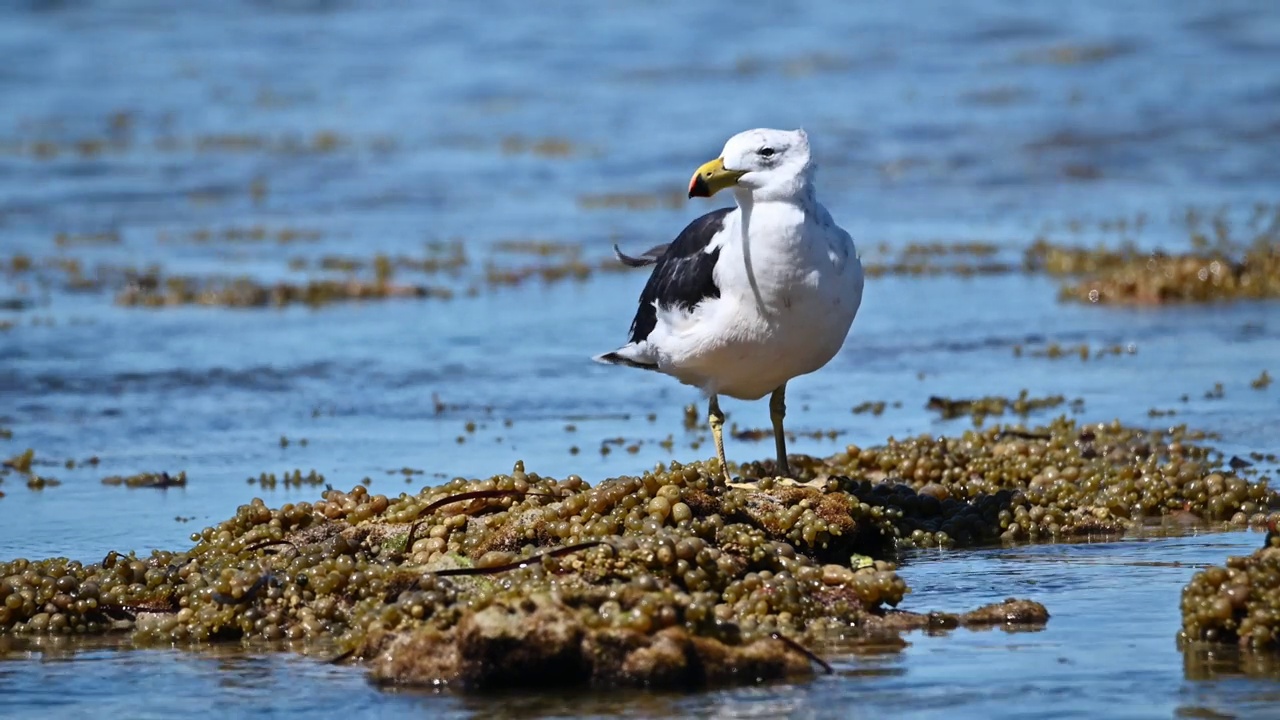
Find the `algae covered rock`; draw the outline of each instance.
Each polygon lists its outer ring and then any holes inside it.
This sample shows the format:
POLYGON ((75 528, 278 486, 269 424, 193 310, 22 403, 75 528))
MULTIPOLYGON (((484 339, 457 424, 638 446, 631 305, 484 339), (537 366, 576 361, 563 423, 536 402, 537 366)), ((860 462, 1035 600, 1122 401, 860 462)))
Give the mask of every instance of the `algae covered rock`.
POLYGON ((10 633, 131 633, 135 643, 184 643, 243 638, 317 640, 332 643, 370 664, 379 680, 476 688, 557 682, 683 686, 810 673, 811 658, 788 637, 813 637, 830 628, 856 629, 906 594, 890 558, 896 531, 891 510, 867 505, 835 483, 813 487, 782 483, 730 488, 716 485, 716 475, 699 463, 588 485, 576 476, 560 481, 516 469, 486 480, 459 481, 394 498, 372 494, 360 484, 347 493, 329 489, 318 502, 269 507, 256 498, 225 522, 193 534, 194 547, 181 552, 155 552, 148 558, 112 553, 101 562, 88 565, 62 558, 0 563, 0 628, 10 633))
POLYGON ((681 627, 670 627, 651 633, 622 628, 588 628, 578 613, 549 595, 536 595, 517 602, 499 602, 463 616, 455 627, 444 632, 426 626, 402 633, 377 635, 369 638, 370 668, 375 681, 401 685, 456 685, 469 690, 522 687, 533 688, 580 685, 690 688, 724 684, 735 681, 807 676, 812 672, 810 658, 784 641, 770 638, 735 645, 696 635, 681 627))
POLYGON ((1243 649, 1260 650, 1275 650, 1280 648, 1280 539, 1273 531, 1268 533, 1266 545, 1249 556, 1228 557, 1225 567, 1212 566, 1197 573, 1183 591, 1181 605, 1183 619, 1179 639, 1182 643, 1202 641, 1233 644, 1243 649))
POLYGON ((1246 482, 1186 429, 1151 430, 1060 419, 1038 429, 995 427, 954 437, 921 436, 864 449, 852 446, 828 459, 796 458, 794 480, 769 477, 767 463, 745 467, 763 477, 724 486, 716 465, 679 464, 590 484, 575 476, 555 480, 517 466, 509 473, 387 497, 358 484, 348 492, 327 489, 318 501, 271 508, 257 498, 226 521, 193 534, 190 549, 141 556, 113 553, 92 565, 61 558, 0 562, 0 633, 55 634, 128 632, 136 644, 180 644, 239 639, 291 640, 339 648, 343 657, 366 662, 378 681, 473 689, 522 685, 631 685, 687 687, 788 677, 824 667, 807 649, 831 642, 881 642, 903 630, 971 626, 1036 626, 1049 616, 1039 603, 1015 599, 967 613, 910 613, 893 609, 909 591, 894 562, 901 546, 953 546, 1118 533, 1161 521, 1264 523, 1279 502, 1265 482, 1246 482))
POLYGON ((1116 422, 1081 424, 1062 416, 1042 427, 1027 429, 1002 426, 967 431, 958 437, 920 436, 865 449, 852 446, 826 461, 817 471, 863 479, 853 491, 864 502, 894 508, 900 543, 921 546, 961 546, 993 542, 1117 535, 1153 524, 1262 526, 1280 505, 1280 498, 1263 477, 1252 483, 1240 476, 1220 454, 1204 443, 1206 436, 1181 426, 1164 429, 1133 428, 1116 422))

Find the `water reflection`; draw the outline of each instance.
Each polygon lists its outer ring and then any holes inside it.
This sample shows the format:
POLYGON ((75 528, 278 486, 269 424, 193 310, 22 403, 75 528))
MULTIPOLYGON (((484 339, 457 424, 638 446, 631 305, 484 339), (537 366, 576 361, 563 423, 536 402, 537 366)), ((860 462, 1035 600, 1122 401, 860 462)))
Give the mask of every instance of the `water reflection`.
MULTIPOLYGON (((1229 645, 1213 645, 1202 643, 1189 643, 1182 648, 1184 675, 1188 681, 1215 681, 1235 677, 1246 677, 1280 681, 1280 655, 1270 650, 1255 651, 1242 649, 1229 645)), ((1280 698, 1280 685, 1275 690, 1280 698)))

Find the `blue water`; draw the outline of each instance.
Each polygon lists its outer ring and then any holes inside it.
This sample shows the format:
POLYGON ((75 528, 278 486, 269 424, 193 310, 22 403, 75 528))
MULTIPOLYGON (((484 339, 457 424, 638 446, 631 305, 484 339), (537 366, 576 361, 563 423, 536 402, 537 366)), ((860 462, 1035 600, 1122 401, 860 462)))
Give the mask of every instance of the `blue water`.
MULTIPOLYGON (((730 3, 486 4, 313 2, 11 2, 0 7, 0 261, 29 255, 40 273, 1 273, 0 359, 0 456, 35 449, 37 471, 63 484, 32 492, 14 475, 0 485, 0 557, 64 555, 95 561, 111 549, 173 548, 258 494, 272 504, 317 497, 320 488, 265 490, 244 480, 259 473, 314 468, 341 489, 370 477, 373 491, 392 495, 457 475, 490 476, 520 459, 542 474, 597 479, 711 453, 702 433, 682 429, 682 407, 699 397, 664 377, 593 365, 587 358, 622 342, 645 275, 597 272, 586 280, 493 287, 485 282, 486 262, 514 268, 543 260, 497 249, 507 239, 571 243, 589 263, 662 241, 720 201, 668 202, 729 135, 751 126, 806 127, 819 157, 819 196, 872 262, 911 242, 990 241, 1012 263, 1034 239, 1186 249, 1188 208, 1229 219, 1234 236, 1247 237, 1255 204, 1280 202, 1280 9, 1259 2, 811 3, 789 7, 730 3), (432 241, 461 241, 470 262, 457 276, 398 272, 396 281, 453 286, 457 297, 268 310, 120 308, 112 299, 126 284, 118 268, 159 265, 165 273, 307 280, 322 256, 424 255, 432 241), (197 241, 193 234, 258 227, 315 231, 317 238, 288 243, 197 241), (102 486, 104 475, 186 470, 188 487, 163 491, 102 486), (74 292, 50 265, 62 257, 105 271, 102 287, 74 292), (647 209, 595 206, 610 193, 656 198, 647 209), (57 244, 59 235, 118 234, 119 243, 57 244), (94 455, 100 465, 65 468, 94 455)), ((960 432, 966 421, 942 422, 923 408, 930 395, 1059 394, 1085 401, 1080 420, 1186 424, 1217 433, 1224 452, 1276 451, 1277 385, 1259 392, 1248 385, 1265 368, 1280 376, 1280 326, 1274 302, 1150 310, 1059 304, 1052 280, 1016 274, 990 277, 870 278, 850 340, 829 367, 789 385, 793 452, 820 454, 908 435, 960 432), (1048 343, 1133 346, 1135 353, 1087 361, 1013 355, 1048 343), (892 403, 882 416, 849 412, 867 399, 892 403), (834 428, 835 441, 802 435, 834 428)), ((1043 633, 913 637, 906 651, 835 659, 843 672, 812 684, 678 696, 503 699, 512 715, 825 714, 1024 714, 1163 716, 1198 705, 1248 714, 1277 691, 1272 678, 1201 679, 1175 647, 1178 593, 1196 564, 1217 563, 1258 543, 1243 534, 913 557, 904 569, 911 608, 960 610, 1015 594, 1042 600, 1055 616, 1043 633), (1143 578, 1123 563, 1156 559, 1187 563, 1143 578)), ((472 716, 500 711, 483 700, 386 693, 365 685, 362 673, 287 654, 89 650, 52 663, 17 648, 0 667, 0 709, 28 715, 53 702, 68 716, 128 705, 128 713, 217 712, 243 700, 269 714, 336 708, 366 714, 421 710, 472 716)), ((725 401, 731 424, 767 427, 765 405, 725 401)), ((770 457, 769 444, 730 441, 733 459, 770 457)))

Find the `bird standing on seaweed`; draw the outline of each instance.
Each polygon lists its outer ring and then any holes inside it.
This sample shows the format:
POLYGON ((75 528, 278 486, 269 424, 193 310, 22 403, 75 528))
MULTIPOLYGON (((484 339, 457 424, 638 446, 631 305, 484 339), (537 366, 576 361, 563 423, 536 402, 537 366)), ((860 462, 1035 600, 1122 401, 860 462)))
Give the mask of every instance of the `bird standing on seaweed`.
POLYGON ((786 383, 822 367, 840 350, 861 302, 864 273, 853 241, 816 199, 813 182, 815 167, 804 130, 754 129, 735 135, 726 143, 720 157, 699 167, 690 181, 689 197, 711 197, 721 190, 732 189, 737 207, 717 209, 694 220, 671 242, 633 258, 617 251, 621 262, 634 267, 655 265, 641 296, 627 345, 594 358, 601 362, 657 370, 707 393, 709 422, 724 479, 730 479, 723 443, 723 418, 718 395, 753 401, 771 393, 770 406, 779 474, 789 476, 784 429, 786 383))

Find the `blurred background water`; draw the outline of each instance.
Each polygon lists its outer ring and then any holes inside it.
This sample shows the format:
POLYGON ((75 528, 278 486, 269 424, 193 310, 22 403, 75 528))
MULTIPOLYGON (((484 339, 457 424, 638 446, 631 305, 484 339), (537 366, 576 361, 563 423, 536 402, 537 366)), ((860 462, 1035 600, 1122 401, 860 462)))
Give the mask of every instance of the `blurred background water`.
MULTIPOLYGON (((727 201, 684 201, 686 178, 736 131, 759 126, 807 128, 819 162, 819 196, 871 261, 917 242, 989 243, 1013 265, 1034 240, 1187 249, 1189 212, 1243 228, 1280 188, 1280 6, 1250 1, 786 3, 656 2, 443 4, 400 1, 54 2, 0 3, 0 427, 11 429, 0 455, 35 449, 35 471, 62 484, 33 492, 12 477, 0 487, 0 556, 99 558, 108 550, 177 547, 257 494, 272 504, 315 498, 323 487, 263 489, 245 478, 311 468, 342 489, 369 477, 372 491, 393 495, 447 478, 502 473, 518 458, 540 474, 597 479, 711 454, 700 433, 684 430, 682 408, 699 396, 665 377, 593 365, 588 358, 623 341, 645 274, 590 271, 582 279, 509 281, 515 273, 552 267, 567 253, 592 269, 618 244, 634 252, 671 238, 688 220, 727 201), (449 288, 455 297, 247 309, 193 306, 147 309, 116 303, 150 276, 247 277, 261 283, 347 276, 338 259, 364 263, 352 276, 371 278, 373 257, 436 257, 442 251, 467 263, 437 274, 397 269, 395 280, 449 288), (103 476, 186 471, 188 486, 161 491, 102 486, 103 476)), ((790 385, 792 452, 823 454, 911 434, 960 432, 966 420, 943 422, 923 407, 930 396, 1059 394, 1083 400, 1080 421, 1177 422, 1219 434, 1226 454, 1276 449, 1277 393, 1249 387, 1261 370, 1280 371, 1280 322, 1273 302, 1126 310, 1060 303, 1051 280, 1008 272, 992 276, 872 277, 848 343, 827 369, 790 385), (1125 353, 1085 362, 1013 352, 1054 343, 1125 348, 1125 353), (884 414, 849 412, 864 401, 886 401, 884 414)), ((912 607, 957 610, 1023 593, 1046 603, 1054 617, 1044 633, 911 637, 909 649, 840 659, 840 676, 809 685, 670 697, 505 698, 510 715, 794 714, 864 713, 1157 716, 1204 707, 1250 715, 1275 699, 1275 679, 1176 651, 1177 593, 1195 569, 1260 542, 1243 534, 911 556, 904 570, 912 607), (1174 563, 1143 576, 1119 567, 1156 558, 1174 563)), ((495 703, 382 692, 366 687, 358 670, 332 668, 298 656, 221 651, 201 655, 101 648, 69 656, 21 645, 0 648, 21 662, 0 664, 0 707, 15 713, 219 711, 243 702, 269 713, 323 711, 495 713, 495 703)), ((765 404, 724 403, 740 428, 768 426, 765 404)), ((731 459, 768 458, 770 445, 731 440, 731 459)))

